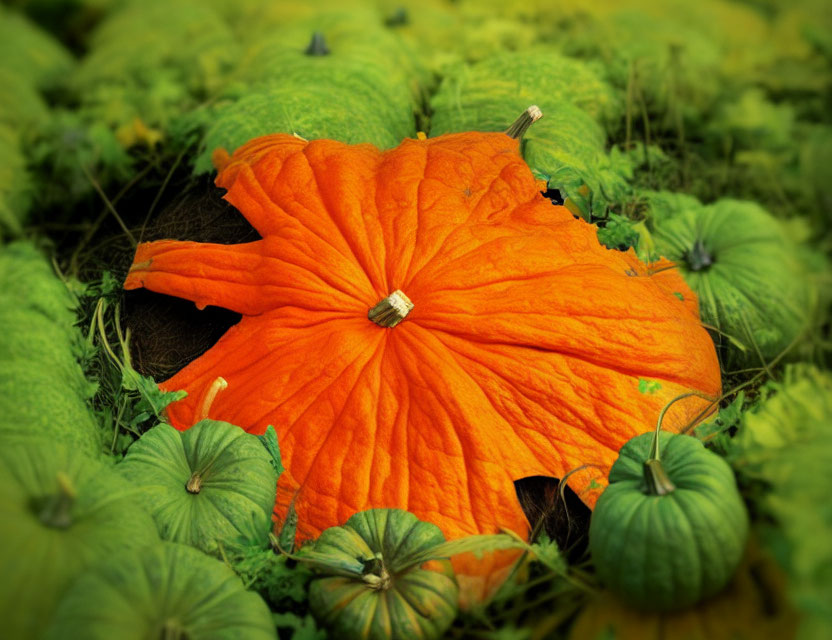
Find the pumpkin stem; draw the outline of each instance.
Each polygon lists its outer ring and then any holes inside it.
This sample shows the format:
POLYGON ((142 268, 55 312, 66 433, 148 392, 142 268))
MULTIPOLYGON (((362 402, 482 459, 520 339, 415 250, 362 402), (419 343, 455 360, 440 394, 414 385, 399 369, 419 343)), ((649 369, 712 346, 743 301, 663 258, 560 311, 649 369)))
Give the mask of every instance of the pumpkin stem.
POLYGON ((187 633, 177 621, 173 620, 166 620, 161 630, 160 631, 159 640, 188 640, 189 637, 187 633))
POLYGON ((399 6, 385 20, 385 25, 389 27, 398 27, 408 25, 410 21, 408 12, 405 7, 399 6))
POLYGON ((519 140, 533 123, 540 119, 543 115, 542 111, 536 105, 532 105, 523 112, 505 132, 511 138, 519 140))
POLYGON ((701 239, 697 239, 692 248, 686 252, 684 258, 689 267, 693 271, 700 271, 705 269, 713 264, 713 257, 705 247, 701 239))
POLYGON ((304 53, 309 56, 322 56, 329 55, 330 51, 325 41, 324 35, 320 32, 315 32, 313 33, 309 44, 304 53))
POLYGON ((408 297, 400 290, 396 290, 380 301, 368 311, 368 318, 381 327, 392 328, 401 322, 412 310, 415 307, 408 297))
POLYGON ((52 528, 65 529, 72 525, 71 509, 77 497, 77 493, 69 477, 63 472, 57 472, 58 492, 47 496, 40 505, 38 516, 40 521, 45 525, 52 528))
POLYGON ((657 496, 664 496, 674 491, 676 487, 667 475, 660 461, 656 459, 649 459, 644 464, 644 475, 647 486, 647 494, 657 496))
POLYGON ((664 406, 659 415, 651 444, 649 460, 660 460, 659 445, 659 436, 664 417, 669 408, 676 402, 686 398, 694 396, 699 397, 714 403, 716 401, 711 397, 698 392, 692 391, 677 396, 671 400, 664 406))
POLYGON ((385 590, 389 588, 391 584, 391 577, 385 566, 381 557, 378 554, 376 557, 362 561, 364 566, 362 576, 362 580, 371 588, 375 590, 385 590))
POLYGON ((673 491, 675 487, 666 474, 660 462, 659 436, 664 418, 669 408, 676 402, 689 397, 696 396, 714 402, 713 398, 704 394, 695 391, 682 394, 669 401, 662 409, 659 415, 651 443, 649 456, 644 465, 644 475, 648 490, 651 495, 665 495, 673 491))
POLYGON ((202 480, 201 476, 199 472, 193 472, 188 481, 185 487, 188 492, 192 494, 197 494, 200 492, 202 485, 202 480))
POLYGON ((216 378, 207 391, 200 406, 200 408, 195 417, 195 423, 207 419, 211 407, 219 392, 227 388, 229 383, 221 376, 216 378))

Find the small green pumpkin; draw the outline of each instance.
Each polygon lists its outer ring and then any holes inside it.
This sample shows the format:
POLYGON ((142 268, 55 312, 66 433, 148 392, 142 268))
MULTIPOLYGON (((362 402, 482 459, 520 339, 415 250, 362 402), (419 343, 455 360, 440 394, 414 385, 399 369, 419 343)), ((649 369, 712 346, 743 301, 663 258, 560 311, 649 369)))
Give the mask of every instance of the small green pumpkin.
POLYGON ((789 239, 786 228, 775 218, 754 202, 723 199, 709 206, 693 206, 657 224, 653 238, 657 252, 675 263, 689 286, 697 294, 702 321, 717 328, 732 340, 723 360, 731 368, 758 367, 776 357, 807 330, 817 294, 801 256, 801 248, 789 239))
POLYGON ((404 639, 425 640, 440 637, 453 621, 457 610, 458 588, 450 562, 446 560, 433 560, 429 568, 424 565, 425 552, 444 542, 444 536, 436 525, 420 521, 411 513, 396 509, 373 509, 355 514, 342 526, 329 528, 323 532, 312 550, 299 554, 323 574, 311 583, 309 593, 310 608, 317 619, 331 629, 336 637, 360 640, 404 639))
POLYGON ((735 478, 728 463, 693 437, 657 431, 636 436, 623 446, 609 474, 609 484, 597 502, 590 525, 590 549, 600 579, 607 587, 628 604, 642 609, 664 611, 684 608, 719 592, 732 577, 743 556, 749 527, 747 511, 737 489, 735 478))
POLYGON ((153 516, 163 539, 192 545, 208 553, 217 554, 221 544, 265 546, 271 529, 277 479, 270 454, 256 437, 229 423, 204 419, 183 433, 164 423, 151 429, 132 445, 118 468, 124 477, 141 489, 140 499, 153 516))
POLYGON ((179 640, 275 640, 276 632, 269 609, 257 594, 246 590, 238 576, 227 566, 195 549, 181 544, 162 542, 141 550, 115 555, 78 579, 59 604, 52 624, 46 636, 47 640, 141 640, 152 639, 179 640))
POLYGON ((98 562, 106 561, 115 554, 159 541, 152 517, 136 504, 136 492, 117 474, 102 463, 44 439, 33 438, 27 442, 0 447, 0 586, 0 618, 3 637, 19 639, 39 638, 62 594, 76 577, 98 562))

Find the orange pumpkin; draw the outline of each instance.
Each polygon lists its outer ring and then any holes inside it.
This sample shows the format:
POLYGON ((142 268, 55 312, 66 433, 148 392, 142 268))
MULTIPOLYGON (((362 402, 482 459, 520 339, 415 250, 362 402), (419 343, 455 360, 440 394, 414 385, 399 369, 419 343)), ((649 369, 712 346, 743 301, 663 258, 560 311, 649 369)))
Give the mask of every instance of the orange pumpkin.
MULTIPOLYGON (((669 399, 690 389, 715 396, 720 392, 720 372, 713 344, 695 314, 695 296, 672 269, 656 277, 632 255, 606 249, 597 242, 594 228, 543 197, 538 183, 518 153, 518 141, 502 133, 466 133, 406 141, 393 150, 278 134, 255 139, 222 159, 217 183, 263 238, 239 246, 164 240, 140 245, 124 288, 143 288, 241 312, 244 316, 213 348, 161 385, 166 389, 186 389, 188 397, 168 408, 172 425, 184 430, 203 417, 234 423, 260 435, 270 423, 276 427, 286 470, 279 480, 276 514, 280 520, 294 500, 301 538, 311 538, 362 510, 377 507, 402 508, 438 525, 449 538, 507 528, 526 536, 528 524, 515 496, 513 481, 526 476, 570 476, 570 486, 592 507, 621 445, 650 426, 669 399), (660 383, 657 392, 639 392, 641 378, 660 383), (220 376, 228 383, 220 392, 214 383, 220 376)), ((692 398, 674 405, 664 424, 678 431, 707 405, 702 399, 692 398)), ((458 559, 456 569, 476 574, 489 569, 458 559)))

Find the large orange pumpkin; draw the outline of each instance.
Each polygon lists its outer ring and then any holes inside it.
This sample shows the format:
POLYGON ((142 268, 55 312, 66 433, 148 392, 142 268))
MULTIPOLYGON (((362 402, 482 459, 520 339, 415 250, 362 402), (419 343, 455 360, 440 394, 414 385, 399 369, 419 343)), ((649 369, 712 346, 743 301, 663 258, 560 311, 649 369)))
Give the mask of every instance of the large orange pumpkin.
MULTIPOLYGON (((358 511, 376 507, 400 507, 438 525, 449 538, 507 527, 525 536, 528 527, 512 482, 525 476, 570 476, 570 485, 591 507, 621 444, 652 426, 661 407, 676 395, 692 389, 715 397, 720 391, 720 372, 712 341, 695 314, 695 297, 672 269, 656 277, 632 255, 602 248, 592 227, 542 197, 539 184, 518 154, 518 141, 500 133, 466 133, 406 141, 393 150, 278 134, 253 140, 222 160, 217 183, 263 238, 240 246, 164 240, 140 245, 124 288, 139 287, 237 311, 244 316, 216 345, 161 386, 186 390, 189 396, 168 409, 172 425, 184 430, 203 417, 231 422, 259 435, 270 424, 276 426, 286 471, 279 480, 276 514, 280 519, 294 500, 301 538, 314 537, 358 511), (659 382, 646 394, 643 379, 659 382), (218 376, 228 383, 216 394, 218 376)), ((674 405, 664 425, 680 429, 705 407, 705 400, 693 398, 674 405)), ((474 574, 485 570, 459 560, 456 568, 474 574)))

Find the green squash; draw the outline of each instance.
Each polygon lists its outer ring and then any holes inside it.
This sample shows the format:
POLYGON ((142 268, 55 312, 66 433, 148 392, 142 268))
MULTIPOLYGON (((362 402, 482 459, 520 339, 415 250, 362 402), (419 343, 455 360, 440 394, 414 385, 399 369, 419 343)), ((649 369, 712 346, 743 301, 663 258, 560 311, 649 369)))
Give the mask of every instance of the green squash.
POLYGON ((628 189, 626 180, 631 172, 630 162, 619 152, 608 153, 604 123, 616 121, 623 115, 623 106, 619 98, 593 65, 560 55, 555 48, 540 46, 524 52, 507 52, 492 56, 473 65, 460 64, 448 70, 431 102, 430 136, 462 131, 505 131, 516 115, 532 104, 539 106, 544 116, 524 134, 521 149, 525 160, 534 173, 547 181, 549 188, 557 189, 588 217, 591 212, 602 213, 609 202, 623 197, 628 189))
POLYGON ((81 453, 96 457, 101 452, 101 430, 85 400, 95 393, 96 386, 85 378, 83 371, 76 358, 82 338, 74 323, 76 319, 73 309, 75 301, 64 283, 56 277, 50 264, 33 244, 21 241, 0 247, 0 436, 8 442, 24 440, 37 435, 68 446, 81 453))
POLYGON ((295 134, 307 139, 326 138, 353 144, 368 142, 382 148, 395 147, 403 138, 416 136, 416 113, 420 115, 431 78, 409 46, 382 26, 378 12, 366 10, 350 12, 324 12, 312 19, 292 21, 263 30, 262 24, 247 38, 248 45, 234 76, 235 82, 212 107, 184 116, 185 126, 204 126, 206 131, 195 165, 196 172, 212 171, 211 154, 219 147, 231 152, 250 139, 263 135, 281 132, 295 134))
POLYGON ((654 433, 640 434, 624 445, 610 471, 609 484, 597 502, 590 524, 590 549, 600 580, 614 593, 630 605, 641 609, 663 611, 685 608, 719 592, 731 579, 742 558, 749 527, 747 511, 737 489, 735 478, 728 463, 693 437, 661 432, 657 441, 654 433))
POLYGON ((799 247, 790 241, 782 224, 756 203, 724 199, 712 205, 688 209, 657 225, 653 237, 657 252, 676 263, 687 283, 697 294, 703 323, 714 326, 731 339, 730 348, 725 353, 724 363, 733 368, 758 367, 774 358, 807 330, 815 296, 806 268, 799 259, 799 247), (738 342, 745 348, 736 348, 738 342))
POLYGON ((20 640, 39 637, 64 591, 76 577, 98 562, 107 561, 116 554, 157 542, 158 536, 152 518, 135 503, 136 491, 106 465, 48 440, 32 438, 26 446, 5 444, 0 450, 0 596, 0 618, 4 637, 20 640))
POLYGON ((161 424, 148 431, 130 447, 125 458, 117 467, 122 476, 141 489, 140 500, 153 516, 163 539, 189 544, 211 554, 220 554, 222 544, 266 546, 271 529, 277 477, 268 452, 256 436, 248 434, 238 427, 224 422, 204 420, 182 433, 167 424, 161 424))
MULTIPOLYGON (((145 0, 141 2, 118 2, 85 38, 86 53, 69 79, 70 88, 79 101, 74 113, 86 125, 80 142, 82 146, 97 145, 101 138, 100 127, 113 132, 125 149, 139 143, 151 147, 164 138, 166 149, 172 145, 167 136, 175 132, 174 122, 226 85, 228 72, 232 69, 239 54, 237 40, 223 19, 204 2, 183 0, 171 3, 164 0, 145 0)), ((61 147, 60 143, 52 143, 48 147, 61 147)), ((105 162, 99 162, 104 169, 110 169, 105 162)), ((115 150, 107 150, 108 154, 115 155, 115 150)))
POLYGON ((62 600, 46 638, 50 640, 146 640, 153 639, 176 640, 221 640, 225 639, 272 640, 277 637, 269 609, 258 595, 245 589, 239 577, 226 565, 188 546, 172 543, 162 542, 143 550, 115 555, 78 579, 62 600))
POLYGON ((344 526, 328 528, 314 544, 314 551, 302 550, 299 557, 307 559, 322 575, 312 581, 309 591, 309 605, 316 619, 331 629, 334 637, 361 640, 402 639, 428 639, 440 637, 453 621, 457 610, 458 589, 450 562, 446 560, 433 561, 430 568, 423 567, 424 560, 417 560, 428 550, 444 541, 444 536, 435 525, 420 521, 411 513, 396 509, 374 509, 354 514, 344 526))
MULTIPOLYGON (((31 179, 26 164, 26 158, 18 132, 13 125, 6 123, 4 104, 0 104, 0 239, 7 235, 19 235, 22 231, 22 223, 26 218, 32 200, 31 179)), ((0 72, 0 83, 4 80, 0 72)))

